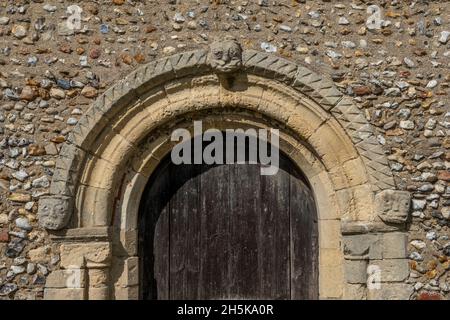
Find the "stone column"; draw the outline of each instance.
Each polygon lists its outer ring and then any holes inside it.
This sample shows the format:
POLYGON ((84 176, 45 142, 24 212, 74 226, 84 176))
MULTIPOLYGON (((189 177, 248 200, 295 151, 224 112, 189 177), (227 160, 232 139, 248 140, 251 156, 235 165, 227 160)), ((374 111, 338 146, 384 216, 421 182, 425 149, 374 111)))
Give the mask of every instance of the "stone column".
POLYGON ((105 300, 110 298, 110 290, 109 279, 112 250, 112 246, 107 236, 108 235, 107 228, 84 228, 80 229, 70 229, 65 231, 63 236, 57 235, 52 237, 55 241, 60 242, 60 270, 55 270, 48 276, 44 292, 44 299, 57 300, 83 300, 87 299, 98 300, 105 300))

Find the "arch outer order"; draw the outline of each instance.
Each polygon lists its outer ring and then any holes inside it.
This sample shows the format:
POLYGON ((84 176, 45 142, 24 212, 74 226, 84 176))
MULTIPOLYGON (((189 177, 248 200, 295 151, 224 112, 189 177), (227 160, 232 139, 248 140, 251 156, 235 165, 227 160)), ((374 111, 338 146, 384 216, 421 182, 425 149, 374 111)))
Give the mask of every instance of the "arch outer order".
MULTIPOLYGON (((208 50, 201 49, 177 54, 150 63, 133 72, 101 95, 80 119, 61 149, 48 195, 39 199, 39 223, 51 233, 54 240, 61 242, 61 270, 49 275, 61 279, 65 269, 75 265, 83 269, 87 280, 78 290, 49 284, 46 289, 46 297, 50 299, 62 295, 79 299, 138 298, 139 285, 137 247, 137 209, 143 189, 157 163, 174 146, 169 137, 172 129, 182 126, 190 128, 189 119, 203 119, 207 127, 229 127, 280 128, 280 147, 303 170, 313 189, 318 209, 320 251, 319 256, 320 298, 379 297, 380 293, 370 293, 365 286, 367 263, 383 259, 383 249, 373 248, 387 237, 404 237, 403 229, 406 218, 395 213, 392 218, 387 199, 407 198, 406 193, 397 190, 386 156, 375 138, 375 131, 355 104, 334 87, 332 83, 301 65, 273 55, 251 50, 243 51, 239 66, 231 73, 220 72, 215 68, 208 50), (354 279, 347 271, 357 268, 360 279, 354 279)), ((404 256, 395 256, 396 260, 406 260, 404 256)))

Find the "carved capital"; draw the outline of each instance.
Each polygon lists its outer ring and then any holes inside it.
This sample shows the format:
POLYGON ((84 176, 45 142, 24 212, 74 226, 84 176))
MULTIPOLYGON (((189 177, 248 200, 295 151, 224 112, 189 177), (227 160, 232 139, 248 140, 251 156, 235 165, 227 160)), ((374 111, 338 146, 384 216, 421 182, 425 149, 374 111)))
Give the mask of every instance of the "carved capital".
POLYGON ((67 224, 70 217, 71 203, 72 199, 68 196, 53 195, 41 197, 39 201, 38 214, 39 222, 41 226, 47 229, 52 230, 58 230, 64 228, 67 224))
POLYGON ((386 223, 391 223, 396 224, 405 223, 407 220, 409 215, 411 199, 410 193, 406 191, 390 190, 384 190, 377 194, 375 198, 375 203, 377 212, 382 221, 386 223))
POLYGON ((229 73, 234 72, 238 70, 242 67, 242 50, 241 46, 235 38, 227 37, 223 40, 215 41, 210 45, 210 49, 208 57, 208 63, 213 70, 218 73, 229 73))

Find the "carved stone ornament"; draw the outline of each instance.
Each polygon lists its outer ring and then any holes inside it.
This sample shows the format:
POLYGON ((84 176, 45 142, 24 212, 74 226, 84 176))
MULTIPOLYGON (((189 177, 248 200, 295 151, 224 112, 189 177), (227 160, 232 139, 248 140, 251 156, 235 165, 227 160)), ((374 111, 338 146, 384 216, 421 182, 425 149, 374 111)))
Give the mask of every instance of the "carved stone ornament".
POLYGON ((45 228, 51 230, 56 230, 60 229, 66 225, 70 216, 68 213, 71 208, 71 197, 54 195, 52 196, 45 196, 41 198, 39 202, 38 215, 40 225, 45 228))
POLYGON ((229 73, 234 72, 239 69, 242 65, 242 50, 241 46, 235 38, 228 37, 223 40, 213 42, 210 46, 210 50, 208 58, 209 64, 214 71, 220 73, 229 73))
POLYGON ((404 223, 407 221, 410 209, 411 198, 410 193, 406 191, 388 190, 384 190, 377 194, 375 199, 376 209, 379 217, 386 223, 390 223, 397 224, 404 223))

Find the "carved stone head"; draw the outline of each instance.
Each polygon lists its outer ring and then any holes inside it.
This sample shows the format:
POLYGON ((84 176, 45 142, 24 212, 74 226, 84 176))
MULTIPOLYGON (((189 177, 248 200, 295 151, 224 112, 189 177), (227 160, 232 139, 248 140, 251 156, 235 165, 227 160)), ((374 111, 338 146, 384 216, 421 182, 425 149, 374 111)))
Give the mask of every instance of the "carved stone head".
POLYGON ((238 41, 234 38, 227 37, 223 40, 213 42, 210 46, 209 58, 208 56, 210 66, 217 72, 222 73, 228 73, 233 72, 239 69, 242 65, 242 49, 238 41))
POLYGON ((71 198, 64 196, 58 196, 54 195, 52 196, 41 197, 39 201, 38 216, 40 225, 45 228, 51 230, 58 230, 66 226, 67 221, 70 216, 69 210, 71 209, 70 204, 71 198))
POLYGON ((410 208, 410 204, 411 200, 410 193, 406 191, 388 190, 384 190, 376 195, 376 205, 379 217, 385 222, 390 223, 403 223, 407 221, 410 208))

